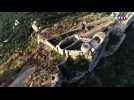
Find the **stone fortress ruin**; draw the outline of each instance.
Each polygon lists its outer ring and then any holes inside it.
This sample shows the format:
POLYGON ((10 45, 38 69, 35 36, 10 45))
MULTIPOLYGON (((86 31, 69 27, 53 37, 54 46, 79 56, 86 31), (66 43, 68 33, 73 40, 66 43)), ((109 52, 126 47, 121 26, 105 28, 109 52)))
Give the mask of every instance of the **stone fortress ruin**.
POLYGON ((44 33, 46 36, 47 32, 44 30, 39 31, 37 27, 34 25, 33 24, 33 29, 35 29, 35 31, 39 33, 37 37, 37 39, 38 43, 42 43, 46 45, 52 49, 53 50, 57 52, 61 55, 65 56, 66 58, 71 57, 75 60, 78 56, 82 56, 89 61, 89 66, 88 70, 83 73, 79 74, 79 76, 74 78, 73 80, 78 80, 88 72, 90 72, 95 68, 97 64, 103 56, 104 57, 109 56, 115 53, 118 49, 124 40, 126 36, 125 32, 128 27, 133 23, 134 17, 134 12, 113 12, 111 15, 111 16, 101 18, 101 19, 88 23, 85 21, 81 22, 79 26, 80 27, 70 29, 70 30, 61 34, 57 36, 49 37, 47 34, 48 38, 44 37, 44 33), (115 42, 114 38, 116 38, 116 43, 112 44, 112 42, 108 47, 110 40, 111 40, 115 42))
MULTIPOLYGON (((80 56, 85 56, 86 59, 91 59, 93 58, 92 54, 97 54, 97 52, 101 51, 103 47, 104 44, 105 46, 105 42, 108 42, 109 36, 111 34, 115 34, 121 37, 126 37, 123 35, 125 35, 124 33, 127 28, 133 20, 134 13, 132 12, 113 12, 111 15, 111 16, 101 18, 100 20, 94 21, 90 23, 82 22, 80 23, 80 27, 79 27, 75 29, 71 29, 73 30, 64 33, 58 36, 52 37, 53 38, 44 39, 44 38, 40 33, 38 36, 38 43, 40 42, 45 44, 49 46, 52 49, 58 52, 58 53, 67 57, 70 56, 75 59, 77 56, 82 55, 80 56), (118 18, 119 16, 123 17, 124 15, 127 19, 125 20, 119 20, 118 18)), ((121 44, 120 42, 119 44, 121 44)), ((114 52, 114 49, 113 50, 114 52)))
MULTIPOLYGON (((54 68, 54 72, 49 73, 50 80, 45 82, 45 86, 54 87, 54 86, 58 86, 60 87, 63 82, 70 83, 76 82, 77 81, 81 78, 85 76, 87 73, 92 72, 102 57, 106 57, 111 55, 115 53, 123 42, 125 40, 126 34, 125 32, 130 25, 134 26, 133 19, 134 21, 134 12, 113 12, 112 11, 111 16, 103 17, 101 19, 93 21, 88 23, 85 21, 80 22, 78 26, 79 27, 73 27, 69 30, 65 31, 65 32, 55 36, 51 36, 47 30, 48 29, 41 29, 36 21, 32 22, 32 27, 37 35, 37 40, 38 44, 42 44, 45 45, 45 49, 52 50, 56 51, 59 54, 65 57, 65 61, 63 61, 57 65, 56 65, 50 68, 54 68), (77 66, 72 65, 68 65, 64 66, 67 61, 66 61, 69 57, 73 58, 73 60, 77 62, 77 58, 80 56, 81 58, 81 56, 88 61, 87 67, 82 70, 77 70, 75 69, 82 66, 76 65, 77 66), (73 67, 70 70, 69 67, 73 67)), ((26 71, 22 74, 12 83, 11 83, 10 87, 23 86, 24 82, 23 82, 30 73, 33 72, 34 68, 31 68, 26 71)), ((82 60, 81 62, 81 59, 79 64, 85 62, 82 60)), ((81 67, 85 67, 85 64, 84 66, 81 67)))

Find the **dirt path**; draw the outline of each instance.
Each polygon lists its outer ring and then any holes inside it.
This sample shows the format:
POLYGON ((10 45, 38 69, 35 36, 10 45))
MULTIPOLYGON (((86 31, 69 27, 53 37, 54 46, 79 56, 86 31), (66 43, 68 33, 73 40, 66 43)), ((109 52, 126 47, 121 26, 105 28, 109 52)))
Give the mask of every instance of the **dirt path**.
POLYGON ((19 74, 17 79, 8 86, 10 87, 24 87, 26 78, 31 74, 32 74, 32 72, 36 69, 33 67, 31 68, 26 68, 22 69, 22 70, 19 74))

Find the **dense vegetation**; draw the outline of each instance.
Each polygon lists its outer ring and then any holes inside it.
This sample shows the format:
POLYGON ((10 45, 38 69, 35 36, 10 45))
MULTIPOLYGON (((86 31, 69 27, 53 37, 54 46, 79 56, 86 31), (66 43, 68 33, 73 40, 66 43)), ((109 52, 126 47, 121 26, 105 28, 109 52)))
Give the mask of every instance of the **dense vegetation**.
POLYGON ((65 68, 66 68, 71 71, 78 71, 83 72, 88 70, 89 64, 88 59, 87 61, 84 57, 80 56, 79 57, 78 56, 76 60, 75 58, 75 60, 70 57, 68 58, 65 65, 64 64, 65 68))

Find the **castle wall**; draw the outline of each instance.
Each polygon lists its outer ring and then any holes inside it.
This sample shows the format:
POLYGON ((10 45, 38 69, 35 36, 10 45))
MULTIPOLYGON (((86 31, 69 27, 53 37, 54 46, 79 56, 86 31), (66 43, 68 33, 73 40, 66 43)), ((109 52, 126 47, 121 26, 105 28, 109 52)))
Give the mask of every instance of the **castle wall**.
POLYGON ((82 57, 83 53, 82 51, 72 50, 65 50, 65 52, 68 52, 69 56, 73 56, 76 57, 80 55, 81 55, 82 57))
POLYGON ((57 48, 48 41, 45 39, 44 39, 39 35, 38 34, 37 39, 38 44, 41 43, 42 43, 49 46, 50 48, 56 51, 57 51, 57 48))

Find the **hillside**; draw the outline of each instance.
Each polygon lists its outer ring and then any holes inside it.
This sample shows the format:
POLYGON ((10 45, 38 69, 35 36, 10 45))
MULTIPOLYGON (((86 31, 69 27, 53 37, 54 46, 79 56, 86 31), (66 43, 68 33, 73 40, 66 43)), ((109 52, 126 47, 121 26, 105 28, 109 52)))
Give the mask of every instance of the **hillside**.
MULTIPOLYGON (((7 86, 14 81, 17 77, 22 68, 28 67, 30 68, 35 67, 36 70, 34 72, 29 78, 27 81, 26 86, 44 86, 47 82, 46 76, 50 76, 44 72, 47 71, 45 70, 52 72, 53 70, 53 66, 52 69, 46 69, 51 67, 45 66, 45 62, 44 59, 47 59, 49 53, 48 52, 47 47, 44 51, 44 46, 42 49, 42 46, 37 46, 36 37, 35 39, 36 35, 33 31, 31 24, 36 19, 41 27, 42 28, 48 28, 48 30, 51 34, 52 35, 57 35, 69 29, 73 26, 77 26, 78 23, 83 20, 90 21, 88 22, 99 19, 104 16, 108 16, 109 14, 110 13, 102 12, 95 12, 97 13, 91 12, 39 12, 41 13, 35 12, 0 12, 0 65, 0 85, 3 86, 7 86)), ((133 43, 134 40, 133 35, 134 29, 130 27, 127 32, 127 37, 123 44, 122 44, 120 48, 114 55, 101 60, 99 64, 97 66, 93 73, 89 74, 78 82, 70 85, 66 84, 63 86, 83 86, 87 87, 96 86, 109 86, 113 87, 128 86, 133 86, 134 84, 133 75, 134 77, 133 70, 134 72, 133 63, 133 56, 133 48, 134 50, 133 43)), ((52 52, 50 56, 49 55, 49 66, 52 66, 56 64, 61 60, 64 58, 60 56, 52 52), (54 55, 57 55, 57 56, 54 57, 54 55), (56 59, 59 58, 61 59, 56 59)))

